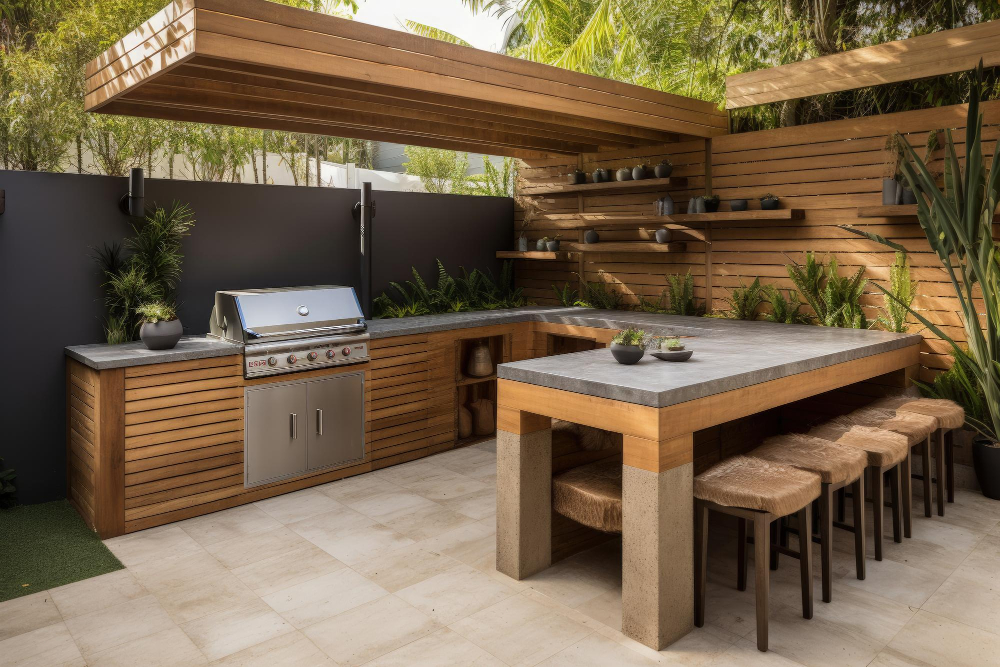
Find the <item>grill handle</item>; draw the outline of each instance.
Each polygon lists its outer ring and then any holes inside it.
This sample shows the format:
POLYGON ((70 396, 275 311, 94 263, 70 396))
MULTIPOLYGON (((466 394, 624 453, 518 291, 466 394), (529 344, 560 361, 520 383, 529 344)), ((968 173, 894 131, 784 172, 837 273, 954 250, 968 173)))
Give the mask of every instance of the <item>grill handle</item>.
POLYGON ((358 324, 340 325, 329 327, 323 327, 265 333, 260 333, 252 329, 246 329, 247 334, 255 339, 263 339, 282 336, 328 333, 335 334, 339 332, 351 333, 356 332, 361 332, 367 330, 367 323, 363 322, 358 324))
POLYGON ((297 439, 297 413, 290 413, 290 429, 291 439, 297 439))
POLYGON ((316 409, 317 427, 317 435, 322 436, 323 434, 323 409, 316 409))

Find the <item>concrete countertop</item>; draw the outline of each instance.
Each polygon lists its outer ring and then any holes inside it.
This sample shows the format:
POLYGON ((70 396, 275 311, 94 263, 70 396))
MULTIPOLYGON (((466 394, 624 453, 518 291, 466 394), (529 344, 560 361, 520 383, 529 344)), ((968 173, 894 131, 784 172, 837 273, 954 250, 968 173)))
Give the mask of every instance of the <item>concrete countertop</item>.
POLYGON ((618 365, 607 348, 498 365, 499 378, 653 407, 664 407, 918 344, 920 335, 812 326, 602 311, 583 313, 546 314, 544 320, 593 326, 602 321, 618 329, 630 324, 654 333, 694 336, 683 342, 695 353, 688 362, 663 362, 647 354, 637 365, 618 365))
POLYGON ((184 336, 172 350, 148 350, 141 341, 117 345, 97 344, 65 347, 66 355, 94 369, 98 370, 199 359, 239 354, 243 352, 243 346, 201 336, 184 336))

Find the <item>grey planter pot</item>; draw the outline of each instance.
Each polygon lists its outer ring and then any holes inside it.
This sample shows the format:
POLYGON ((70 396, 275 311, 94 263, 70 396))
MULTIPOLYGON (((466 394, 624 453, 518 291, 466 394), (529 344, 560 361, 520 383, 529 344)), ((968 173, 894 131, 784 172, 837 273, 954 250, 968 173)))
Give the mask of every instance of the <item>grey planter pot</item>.
POLYGON ((140 330, 140 337, 147 349, 154 350, 164 350, 174 348, 184 332, 179 318, 165 322, 149 323, 144 323, 140 330))
POLYGON ((592 178, 594 183, 600 183, 609 181, 609 174, 607 170, 603 168, 597 168, 592 174, 592 178))
POLYGON ((655 177, 660 178, 667 178, 671 175, 673 168, 673 164, 660 163, 654 167, 654 173, 655 177))
POLYGON ((743 199, 730 200, 730 207, 731 211, 738 212, 742 212, 748 210, 748 200, 743 199))
POLYGON ((612 355, 618 363, 625 365, 631 365, 636 363, 641 360, 645 353, 644 349, 638 346, 630 345, 611 344, 610 347, 612 355))
POLYGON ((886 206, 902 204, 903 188, 901 183, 895 179, 891 178, 884 178, 882 188, 882 204, 886 206))
POLYGON ((647 169, 645 165, 639 165, 634 167, 632 171, 632 176, 633 180, 643 180, 647 178, 647 169))
POLYGON ((517 250, 520 252, 524 252, 528 251, 528 240, 526 236, 522 236, 518 238, 517 245, 517 250))
POLYGON ((901 203, 904 205, 912 205, 917 204, 917 199, 916 195, 912 189, 905 187, 902 188, 901 203))
POLYGON ((780 200, 778 199, 761 199, 760 202, 762 210, 776 210, 779 208, 780 200))
POLYGON ((536 241, 535 248, 536 251, 545 251, 546 249, 546 241, 541 239, 540 239, 536 241))
POLYGON ((675 215, 675 202, 670 195, 665 195, 656 201, 656 215, 675 215))
POLYGON ((695 197, 690 199, 687 212, 690 213, 705 213, 706 211, 705 202, 704 198, 700 197, 695 197))
POLYGON ((617 170, 616 175, 618 182, 628 181, 632 180, 632 171, 629 169, 624 167, 617 170))
POLYGON ((600 239, 599 234, 594 230, 589 230, 584 234, 584 239, 585 243, 590 244, 598 243, 600 239))
POLYGON ((555 252, 559 250, 560 245, 560 241, 556 240, 551 240, 546 243, 546 247, 549 252, 555 252))
POLYGON ((656 230, 655 235, 656 242, 662 244, 670 243, 672 236, 671 230, 665 228, 661 228, 656 230))

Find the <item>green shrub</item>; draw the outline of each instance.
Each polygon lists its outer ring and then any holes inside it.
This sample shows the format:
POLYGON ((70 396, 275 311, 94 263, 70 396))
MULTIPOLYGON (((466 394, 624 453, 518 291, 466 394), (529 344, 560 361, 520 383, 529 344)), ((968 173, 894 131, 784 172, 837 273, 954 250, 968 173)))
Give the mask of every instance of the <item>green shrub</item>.
POLYGON ((860 303, 867 281, 863 276, 865 267, 861 267, 851 276, 846 278, 838 275, 836 259, 831 257, 828 267, 816 259, 814 252, 807 253, 805 266, 795 264, 786 266, 788 274, 802 297, 815 312, 817 322, 823 326, 849 328, 868 328, 868 323, 860 303))
POLYGON ((469 273, 461 266, 458 278, 449 274, 441 261, 437 260, 438 272, 435 285, 431 286, 424 280, 415 267, 411 267, 413 279, 403 283, 391 282, 390 286, 396 294, 396 300, 384 293, 373 300, 374 318, 395 318, 419 315, 512 308, 527 305, 528 301, 523 296, 523 289, 514 287, 513 265, 510 261, 504 262, 499 279, 495 281, 490 273, 475 269, 469 273))
POLYGON ((771 306, 771 311, 763 314, 765 320, 778 323, 795 324, 809 324, 812 318, 800 310, 804 304, 800 301, 798 294, 795 290, 787 290, 788 297, 786 298, 779 289, 772 285, 765 285, 764 290, 766 300, 771 306))
POLYGON ((731 319, 748 320, 752 321, 758 319, 758 310, 765 301, 765 292, 758 277, 747 287, 740 278, 740 287, 732 289, 729 296, 724 299, 729 307, 726 315, 731 319))
POLYGON ((905 252, 897 251, 895 255, 895 260, 890 269, 890 294, 883 294, 884 305, 877 318, 878 324, 887 331, 899 333, 905 333, 908 329, 906 317, 916 295, 917 281, 910 281, 910 269, 905 252))
POLYGON ((177 318, 175 307, 163 302, 152 302, 142 305, 135 310, 140 317, 143 323, 154 323, 173 320, 177 318))
POLYGON ((570 287, 570 285, 567 281, 562 288, 557 288, 554 284, 552 287, 560 304, 565 307, 572 307, 578 302, 578 291, 570 287))
POLYGON ((611 341, 612 344, 625 345, 631 345, 644 347, 646 342, 646 333, 642 330, 631 327, 628 328, 621 330, 615 334, 611 341))

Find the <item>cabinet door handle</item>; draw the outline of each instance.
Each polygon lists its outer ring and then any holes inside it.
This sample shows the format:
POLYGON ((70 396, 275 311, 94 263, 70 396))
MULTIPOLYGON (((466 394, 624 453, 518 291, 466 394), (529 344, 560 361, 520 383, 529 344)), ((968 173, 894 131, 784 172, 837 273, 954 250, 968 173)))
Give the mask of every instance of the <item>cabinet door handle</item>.
POLYGON ((290 417, 290 427, 291 439, 297 439, 297 414, 291 412, 290 417))
POLYGON ((317 431, 317 435, 323 436, 323 412, 321 408, 316 410, 317 431))

